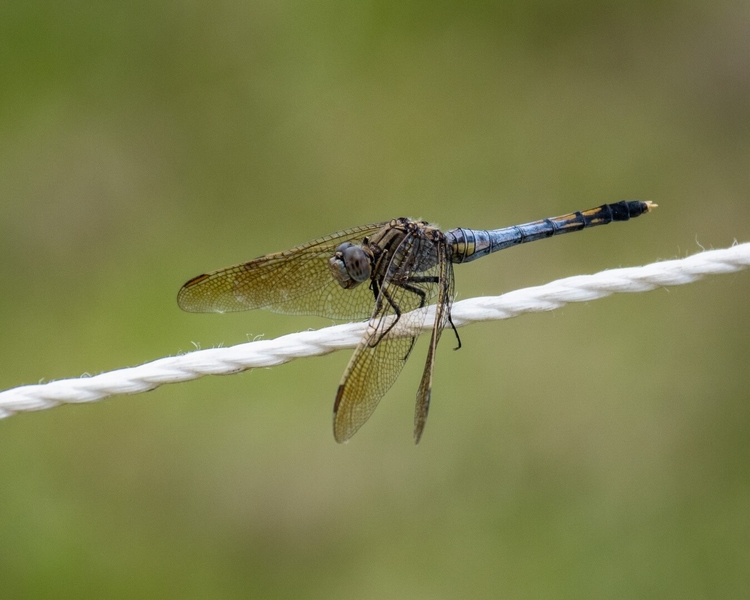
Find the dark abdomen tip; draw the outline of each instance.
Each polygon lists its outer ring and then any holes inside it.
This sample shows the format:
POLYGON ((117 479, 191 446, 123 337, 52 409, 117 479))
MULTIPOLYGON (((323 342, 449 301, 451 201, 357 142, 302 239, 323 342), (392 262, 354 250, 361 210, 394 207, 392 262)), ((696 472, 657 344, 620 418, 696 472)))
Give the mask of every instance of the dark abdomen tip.
POLYGON ((657 206, 657 205, 651 202, 637 201, 622 201, 609 205, 612 215, 612 221, 625 221, 631 218, 634 218, 648 212, 657 206))

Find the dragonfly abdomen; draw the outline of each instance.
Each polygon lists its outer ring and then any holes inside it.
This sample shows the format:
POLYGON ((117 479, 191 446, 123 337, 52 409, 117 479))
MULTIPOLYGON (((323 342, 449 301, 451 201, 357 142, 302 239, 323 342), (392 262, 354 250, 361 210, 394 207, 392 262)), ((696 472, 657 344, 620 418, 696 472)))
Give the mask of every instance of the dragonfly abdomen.
POLYGON ((448 231, 445 235, 451 250, 451 260, 455 263, 469 262, 485 255, 520 244, 600 225, 604 225, 614 221, 626 221, 649 211, 657 205, 650 202, 634 201, 622 201, 614 204, 607 204, 588 210, 490 231, 459 228, 448 231))

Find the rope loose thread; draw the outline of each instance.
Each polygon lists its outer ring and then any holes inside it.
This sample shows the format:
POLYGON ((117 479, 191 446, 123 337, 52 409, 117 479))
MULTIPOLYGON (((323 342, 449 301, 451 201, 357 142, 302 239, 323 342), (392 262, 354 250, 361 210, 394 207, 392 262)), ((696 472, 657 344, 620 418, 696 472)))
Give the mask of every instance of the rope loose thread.
MULTIPOLYGON (((298 358, 323 355, 338 350, 356 347, 367 326, 366 321, 291 334, 271 340, 260 340, 227 347, 199 350, 182 355, 163 358, 134 367, 107 372, 95 376, 60 380, 43 384, 23 386, 0 392, 0 419, 22 412, 41 410, 68 403, 94 402, 114 395, 139 393, 151 390, 165 384, 189 381, 207 375, 234 374, 253 368, 277 366, 298 358)), ((607 270, 595 274, 569 277, 543 285, 514 291, 498 296, 473 298, 454 303, 451 314, 454 325, 458 327, 481 321, 508 319, 525 313, 551 311, 573 302, 587 302, 618 293, 646 292, 661 287, 689 284, 708 275, 738 272, 750 266, 750 242, 723 249, 706 251, 686 258, 653 263, 645 266, 607 270)), ((430 330, 434 318, 434 306, 425 320, 424 330, 430 330)), ((394 331, 395 335, 410 333, 394 331)))

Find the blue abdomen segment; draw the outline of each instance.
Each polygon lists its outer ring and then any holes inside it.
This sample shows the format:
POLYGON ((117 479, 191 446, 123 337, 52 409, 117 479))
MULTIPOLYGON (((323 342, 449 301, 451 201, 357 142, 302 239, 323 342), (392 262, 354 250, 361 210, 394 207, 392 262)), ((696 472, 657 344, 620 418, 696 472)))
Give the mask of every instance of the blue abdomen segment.
POLYGON ((520 225, 494 230, 479 230, 459 228, 451 230, 446 233, 447 242, 452 251, 451 260, 455 263, 469 262, 483 256, 512 246, 590 227, 607 224, 614 221, 626 221, 647 212, 656 206, 650 202, 634 201, 623 201, 612 204, 607 204, 591 209, 520 225))

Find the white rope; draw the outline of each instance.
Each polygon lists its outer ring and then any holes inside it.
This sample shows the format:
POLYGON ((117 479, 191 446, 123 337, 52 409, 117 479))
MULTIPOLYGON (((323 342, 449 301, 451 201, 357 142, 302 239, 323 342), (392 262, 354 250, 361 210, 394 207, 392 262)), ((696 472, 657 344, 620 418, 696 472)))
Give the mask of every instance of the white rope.
MULTIPOLYGON (((46 409, 65 403, 93 402, 117 394, 133 394, 147 391, 164 384, 188 381, 207 375, 230 374, 253 368, 280 365, 295 358, 323 355, 336 350, 355 347, 365 331, 367 323, 354 323, 287 335, 273 340, 263 340, 240 344, 232 347, 201 350, 178 356, 163 358, 136 367, 120 369, 90 377, 60 380, 44 384, 23 386, 0 392, 0 419, 21 412, 46 409)), ((525 313, 553 310, 571 302, 591 301, 618 292, 645 292, 659 287, 688 284, 707 275, 736 272, 750 266, 750 242, 724 249, 707 251, 682 259, 659 262, 640 267, 607 270, 593 275, 576 276, 555 281, 545 285, 518 290, 495 297, 479 297, 456 302, 452 310, 452 320, 457 327, 480 321, 506 319, 525 313)), ((424 329, 429 329, 434 318, 428 315, 424 329)))

